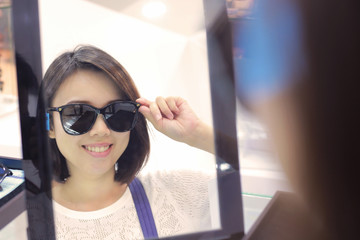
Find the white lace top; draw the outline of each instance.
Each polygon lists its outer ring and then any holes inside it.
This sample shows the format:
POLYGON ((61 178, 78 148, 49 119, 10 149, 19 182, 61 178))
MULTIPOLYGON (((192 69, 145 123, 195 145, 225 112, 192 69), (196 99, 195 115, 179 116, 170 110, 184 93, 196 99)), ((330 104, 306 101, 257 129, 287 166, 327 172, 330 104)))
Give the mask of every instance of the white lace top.
MULTIPOLYGON (((208 183, 210 177, 199 172, 180 171, 172 172, 161 171, 154 174, 139 175, 138 177, 142 183, 150 203, 159 237, 171 236, 176 235, 209 230, 211 229, 211 223, 208 192, 208 183)), ((68 209, 53 201, 56 237, 60 240, 65 239, 98 239, 122 239, 126 240, 133 239, 143 239, 143 235, 129 188, 118 201, 107 207, 96 211, 86 212, 80 212, 68 209)))

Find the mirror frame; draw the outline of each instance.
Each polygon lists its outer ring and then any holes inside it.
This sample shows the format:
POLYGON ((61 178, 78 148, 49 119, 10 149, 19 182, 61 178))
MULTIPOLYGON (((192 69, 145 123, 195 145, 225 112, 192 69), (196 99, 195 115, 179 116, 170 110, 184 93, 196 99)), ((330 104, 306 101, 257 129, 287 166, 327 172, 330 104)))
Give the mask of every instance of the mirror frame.
MULTIPOLYGON (((240 175, 236 130, 236 103, 232 48, 232 41, 231 26, 228 18, 225 0, 203 0, 205 17, 211 95, 216 148, 216 158, 221 228, 222 229, 170 237, 166 239, 241 239, 244 235, 244 225, 240 175)), ((23 114, 23 109, 29 109, 28 104, 21 104, 31 95, 37 97, 42 76, 42 72, 38 4, 38 0, 12 0, 14 41, 16 53, 20 54, 29 63, 38 82, 32 86, 28 86, 18 81, 18 88, 29 92, 28 96, 19 96, 19 107, 22 113, 20 117, 23 149, 23 161, 35 161, 39 169, 40 186, 35 186, 29 177, 31 171, 24 166, 26 185, 26 196, 27 206, 38 206, 38 208, 28 208, 28 216, 34 216, 43 220, 41 223, 32 221, 29 217, 28 227, 29 225, 28 236, 31 240, 36 235, 46 236, 46 239, 55 239, 53 214, 51 198, 51 163, 46 160, 48 156, 44 115, 40 116, 37 122, 24 120, 34 118, 36 113, 23 114), (35 127, 37 131, 34 135, 37 141, 36 158, 24 151, 24 147, 30 147, 28 140, 24 138, 27 130, 35 127)), ((41 97, 37 100, 40 108, 43 104, 41 97)), ((17 75, 21 70, 17 62, 17 75)))
POLYGON ((23 156, 22 165, 25 175, 25 188, 26 204, 28 219, 28 226, 27 233, 28 239, 36 239, 39 235, 44 239, 55 240, 55 236, 51 192, 51 181, 52 177, 51 168, 51 164, 47 159, 48 154, 47 149, 47 135, 45 127, 45 116, 36 117, 36 112, 37 106, 42 107, 43 103, 39 97, 39 93, 42 76, 42 67, 40 38, 38 4, 38 0, 12 0, 12 10, 13 26, 14 46, 15 52, 23 61, 16 61, 16 67, 18 86, 18 92, 27 94, 19 94, 19 103, 22 146, 23 156), (33 81, 26 82, 29 75, 33 81), (35 165, 39 171, 34 175, 35 165), (28 101, 31 97, 35 101, 28 101), (35 217, 37 221, 31 221, 35 217))

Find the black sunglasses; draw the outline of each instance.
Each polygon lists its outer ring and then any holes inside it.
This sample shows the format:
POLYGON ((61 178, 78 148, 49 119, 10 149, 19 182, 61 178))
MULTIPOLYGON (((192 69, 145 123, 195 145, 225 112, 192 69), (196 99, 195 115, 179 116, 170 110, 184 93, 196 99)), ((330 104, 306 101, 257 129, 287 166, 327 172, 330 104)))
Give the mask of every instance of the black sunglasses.
POLYGON ((13 174, 11 170, 6 167, 6 166, 1 163, 0 164, 0 184, 2 183, 4 179, 8 176, 12 176, 13 174))
POLYGON ((135 102, 129 101, 116 101, 111 103, 100 109, 99 109, 87 104, 71 104, 65 105, 58 107, 51 107, 47 109, 48 112, 52 111, 56 111, 60 113, 61 122, 65 132, 71 135, 79 135, 87 133, 93 126, 99 114, 102 114, 105 122, 110 129, 117 132, 124 132, 132 130, 135 126, 138 118, 140 104, 135 102))

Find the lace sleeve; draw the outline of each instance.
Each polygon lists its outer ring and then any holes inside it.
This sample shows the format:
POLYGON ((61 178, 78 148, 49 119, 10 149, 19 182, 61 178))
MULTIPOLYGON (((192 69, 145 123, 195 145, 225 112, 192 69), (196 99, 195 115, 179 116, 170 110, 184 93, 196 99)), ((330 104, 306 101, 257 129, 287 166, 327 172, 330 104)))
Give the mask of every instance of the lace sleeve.
POLYGON ((172 230, 176 229, 176 233, 181 234, 193 232, 211 230, 211 222, 209 200, 208 184, 210 180, 216 177, 204 172, 184 170, 179 171, 159 171, 154 173, 150 173, 139 177, 143 184, 149 199, 157 226, 165 235, 172 230))

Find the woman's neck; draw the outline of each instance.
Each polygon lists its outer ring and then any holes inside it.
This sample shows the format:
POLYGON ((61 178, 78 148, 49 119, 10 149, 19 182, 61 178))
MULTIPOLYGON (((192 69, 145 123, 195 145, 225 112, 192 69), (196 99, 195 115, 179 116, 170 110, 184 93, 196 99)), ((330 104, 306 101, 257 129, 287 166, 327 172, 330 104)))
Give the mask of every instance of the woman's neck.
POLYGON ((90 178, 82 176, 76 175, 78 176, 72 176, 64 183, 53 182, 53 188, 52 192, 54 200, 61 205, 70 209, 78 211, 92 211, 104 208, 110 205, 118 200, 124 193, 126 189, 127 185, 119 182, 114 181, 113 175, 102 176, 97 178, 90 178))

